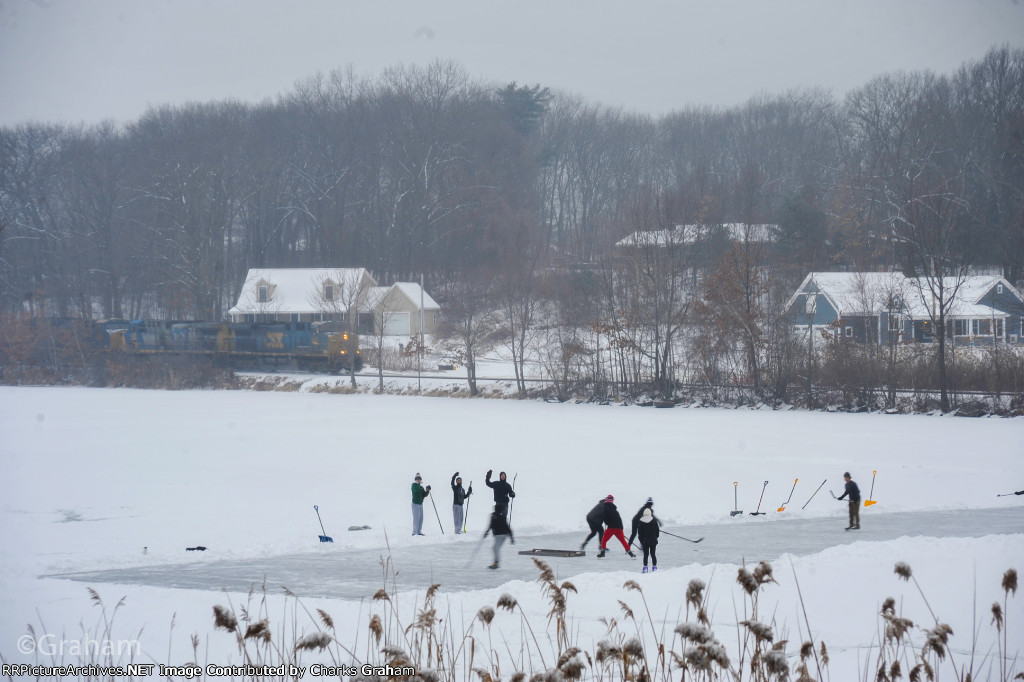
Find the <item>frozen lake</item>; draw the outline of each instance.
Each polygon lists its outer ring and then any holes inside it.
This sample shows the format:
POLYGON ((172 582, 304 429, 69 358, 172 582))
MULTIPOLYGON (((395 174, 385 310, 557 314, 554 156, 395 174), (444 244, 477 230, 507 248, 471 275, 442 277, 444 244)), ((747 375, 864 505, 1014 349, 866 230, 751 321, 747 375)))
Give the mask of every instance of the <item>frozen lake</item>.
MULTIPOLYGON (((664 568, 693 564, 737 564, 776 559, 783 554, 810 555, 836 545, 889 540, 905 536, 946 537, 973 537, 1024 532, 1024 507, 896 513, 874 513, 870 508, 861 510, 862 530, 845 532, 845 504, 839 504, 844 514, 830 518, 792 519, 779 518, 773 508, 768 517, 741 516, 724 523, 681 527, 664 526, 662 530, 692 539, 705 538, 697 544, 663 534, 658 548, 659 565, 664 568)), ((386 548, 352 550, 325 543, 308 552, 243 560, 218 560, 213 547, 198 562, 54 575, 88 583, 113 583, 214 591, 245 592, 264 581, 271 590, 284 586, 300 597, 366 599, 383 586, 383 562, 387 555, 386 548)), ((538 573, 530 557, 517 554, 530 548, 577 549, 587 532, 518 536, 516 544, 503 546, 501 568, 495 572, 485 568, 492 560, 493 539, 489 537, 481 543, 479 531, 436 542, 441 533, 436 530, 416 544, 392 548, 391 557, 400 590, 424 590, 433 583, 464 590, 496 587, 512 579, 533 581, 538 573)), ((611 539, 607 558, 596 559, 597 541, 589 541, 586 557, 572 558, 542 557, 561 579, 584 572, 640 571, 642 561, 627 557, 618 541, 611 539)))

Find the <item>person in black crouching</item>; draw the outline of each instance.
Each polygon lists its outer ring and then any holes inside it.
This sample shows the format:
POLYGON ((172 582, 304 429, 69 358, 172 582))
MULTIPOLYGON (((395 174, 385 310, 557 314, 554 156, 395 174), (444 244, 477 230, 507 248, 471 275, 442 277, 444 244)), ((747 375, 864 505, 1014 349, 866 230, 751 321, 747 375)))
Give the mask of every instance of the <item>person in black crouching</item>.
POLYGON ((637 556, 631 551, 623 532, 623 522, 615 504, 613 495, 608 495, 604 500, 603 519, 606 529, 602 538, 601 550, 597 556, 602 559, 605 555, 608 541, 611 537, 615 537, 619 539, 629 556, 634 558, 637 556))
POLYGON ((579 549, 583 550, 591 538, 596 536, 600 538, 603 532, 604 499, 601 499, 588 513, 585 517, 589 527, 590 532, 581 545, 579 549))

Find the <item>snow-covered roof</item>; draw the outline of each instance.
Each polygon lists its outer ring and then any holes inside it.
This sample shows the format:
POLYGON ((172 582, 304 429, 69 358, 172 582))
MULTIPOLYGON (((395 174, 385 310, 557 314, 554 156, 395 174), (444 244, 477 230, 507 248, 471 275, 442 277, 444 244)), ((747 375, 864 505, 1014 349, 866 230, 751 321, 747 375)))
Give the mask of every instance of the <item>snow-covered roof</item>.
POLYGON ((277 313, 301 313, 321 310, 326 303, 320 296, 324 284, 332 283, 339 287, 330 306, 340 312, 344 312, 361 285, 366 282, 372 286, 376 283, 365 268, 286 268, 282 269, 250 269, 239 295, 238 301, 229 314, 247 314, 271 311, 277 313), (258 287, 265 284, 272 287, 269 301, 258 302, 258 287))
MULTIPOLYGON (((889 303, 890 296, 900 295, 905 309, 915 318, 926 318, 936 304, 927 278, 908 278, 900 273, 884 272, 813 272, 808 275, 788 303, 788 308, 811 287, 827 298, 840 316, 873 315, 885 309, 889 303)), ((979 302, 997 283, 1002 283, 1013 293, 1019 297, 1019 293, 1002 277, 988 275, 964 277, 947 314, 960 317, 1004 317, 1005 314, 979 302)), ((957 277, 944 277, 942 282, 947 298, 957 283, 957 277)))
POLYGON ((747 241, 758 242, 776 242, 778 226, 772 224, 723 223, 711 225, 699 225, 695 224, 677 225, 670 229, 635 232, 619 241, 615 246, 624 247, 672 246, 693 243, 718 231, 722 231, 730 241, 739 242, 747 241))
POLYGON ((400 291, 418 309, 421 301, 420 293, 423 292, 423 310, 440 310, 440 307, 432 297, 416 283, 404 282, 397 282, 389 286, 375 286, 368 290, 365 299, 360 307, 360 312, 369 312, 375 310, 389 293, 393 291, 400 291))
POLYGON ((895 294, 902 295, 904 299, 908 298, 907 280, 901 273, 850 272, 815 272, 808 275, 796 293, 791 298, 787 307, 793 303, 797 296, 807 292, 809 286, 815 287, 819 293, 825 296, 840 315, 862 315, 873 314, 885 308, 888 303, 888 296, 895 294))
MULTIPOLYGON (((949 315, 960 317, 1005 317, 1006 314, 978 302, 998 283, 1002 283, 1012 291, 1016 292, 1003 277, 993 276, 969 276, 964 278, 949 309, 949 315)), ((918 280, 909 280, 913 296, 908 297, 908 304, 914 317, 924 317, 928 315, 929 310, 935 309, 938 303, 926 278, 918 280)), ((945 297, 949 298, 949 293, 957 284, 957 277, 944 277, 941 281, 946 292, 945 297)))
POLYGON ((423 310, 440 310, 439 304, 427 293, 422 289, 418 283, 406 282, 395 282, 392 286, 400 290, 412 301, 418 306, 420 305, 422 291, 423 310))

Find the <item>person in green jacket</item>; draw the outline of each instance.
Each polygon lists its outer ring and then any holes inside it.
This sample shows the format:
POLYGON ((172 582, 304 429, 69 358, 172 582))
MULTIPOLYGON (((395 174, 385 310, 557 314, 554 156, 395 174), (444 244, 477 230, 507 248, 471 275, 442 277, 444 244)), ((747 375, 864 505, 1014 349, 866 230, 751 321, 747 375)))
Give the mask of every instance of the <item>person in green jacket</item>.
POLYGON ((423 499, 430 495, 431 486, 427 485, 425 488, 422 484, 422 479, 421 474, 417 473, 411 487, 412 494, 413 536, 423 536, 422 530, 423 518, 423 499))

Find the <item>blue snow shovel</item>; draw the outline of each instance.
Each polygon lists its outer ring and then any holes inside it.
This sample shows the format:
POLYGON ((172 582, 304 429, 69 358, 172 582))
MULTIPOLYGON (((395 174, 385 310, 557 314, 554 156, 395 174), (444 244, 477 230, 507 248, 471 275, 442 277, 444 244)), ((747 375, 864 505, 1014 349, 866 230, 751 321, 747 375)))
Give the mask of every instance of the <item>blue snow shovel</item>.
POLYGON ((319 536, 319 541, 322 543, 328 542, 333 543, 333 538, 326 535, 319 513, 317 504, 313 506, 317 514, 319 522, 320 520, 321 529, 323 534, 319 536))

